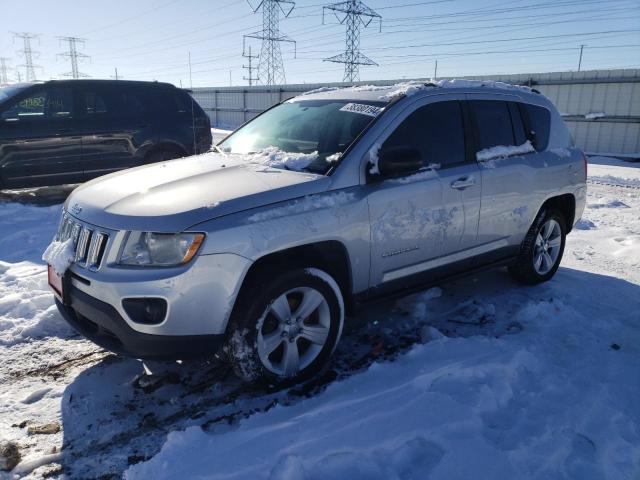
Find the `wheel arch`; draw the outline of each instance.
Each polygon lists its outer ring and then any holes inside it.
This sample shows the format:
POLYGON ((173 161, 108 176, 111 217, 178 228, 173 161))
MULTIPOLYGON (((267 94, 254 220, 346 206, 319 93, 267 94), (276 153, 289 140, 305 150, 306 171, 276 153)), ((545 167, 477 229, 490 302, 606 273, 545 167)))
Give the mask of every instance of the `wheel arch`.
POLYGON ((539 211, 540 211, 546 208, 552 208, 561 212, 566 221, 567 233, 571 232, 575 220, 576 202, 574 195, 570 193, 548 198, 541 207, 539 211))
POLYGON ((189 154, 183 146, 176 142, 165 140, 153 145, 145 152, 144 157, 144 161, 147 162, 150 156, 156 153, 161 152, 169 151, 178 153, 182 156, 188 156, 189 154))
POLYGON ((326 272, 333 277, 340 289, 343 297, 347 314, 352 314, 355 307, 352 292, 352 275, 349 254, 344 244, 336 240, 328 240, 289 248, 266 254, 253 262, 245 275, 239 292, 237 296, 236 301, 249 291, 260 274, 273 270, 278 270, 310 267, 317 268, 326 272))

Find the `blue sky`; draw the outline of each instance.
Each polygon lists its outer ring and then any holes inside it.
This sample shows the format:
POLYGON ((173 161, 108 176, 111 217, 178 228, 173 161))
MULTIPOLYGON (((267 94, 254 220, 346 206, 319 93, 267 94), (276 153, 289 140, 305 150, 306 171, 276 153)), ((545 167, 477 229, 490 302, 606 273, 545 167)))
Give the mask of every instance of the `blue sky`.
MULTIPOLYGON (((434 63, 438 58, 438 76, 451 76, 577 70, 580 45, 585 44, 582 69, 619 68, 640 68, 640 2, 636 0, 482 0, 433 0, 427 2, 416 0, 368 0, 367 4, 382 16, 382 33, 376 24, 362 30, 361 50, 381 66, 360 68, 361 80, 431 77, 434 72, 434 63)), ((12 39, 11 31, 40 33, 32 48, 40 54, 35 63, 44 67, 37 71, 39 78, 59 77, 70 70, 68 63, 55 55, 65 49, 56 36, 77 36, 87 39, 82 51, 92 59, 80 64, 80 71, 94 78, 110 78, 117 66, 120 75, 126 79, 166 81, 189 87, 188 52, 191 52, 193 86, 223 86, 247 84, 242 78, 248 73, 240 67, 248 62, 242 58, 243 35, 260 30, 263 15, 253 13, 246 0, 112 0, 99 2, 83 0, 0 0, 0 57, 10 57, 10 67, 21 64, 22 60, 16 52, 22 45, 12 39)), ((279 24, 282 31, 298 42, 296 58, 292 45, 282 45, 287 83, 311 83, 343 80, 343 65, 325 62, 321 59, 340 53, 344 48, 345 27, 329 14, 322 26, 322 2, 315 0, 299 0, 290 16, 279 24)), ((253 54, 260 51, 259 41, 251 41, 253 54)))

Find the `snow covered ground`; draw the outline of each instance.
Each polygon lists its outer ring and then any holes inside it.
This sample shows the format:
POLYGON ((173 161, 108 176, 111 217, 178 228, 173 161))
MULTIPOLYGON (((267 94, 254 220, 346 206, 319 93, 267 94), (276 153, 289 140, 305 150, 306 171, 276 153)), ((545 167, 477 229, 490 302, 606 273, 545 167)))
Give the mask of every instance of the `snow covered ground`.
POLYGON ((148 365, 150 375, 138 361, 113 356, 75 335, 57 313, 46 285, 46 270, 39 257, 55 231, 64 190, 0 193, 0 439, 16 441, 23 459, 12 473, 0 473, 0 478, 31 477, 162 479, 169 478, 284 479, 472 479, 639 479, 640 466, 640 164, 598 157, 590 159, 588 206, 577 229, 570 234, 561 269, 551 282, 537 287, 519 287, 500 269, 446 284, 396 302, 372 306, 350 321, 330 371, 309 384, 286 390, 261 390, 240 385, 225 365, 214 360, 148 365))

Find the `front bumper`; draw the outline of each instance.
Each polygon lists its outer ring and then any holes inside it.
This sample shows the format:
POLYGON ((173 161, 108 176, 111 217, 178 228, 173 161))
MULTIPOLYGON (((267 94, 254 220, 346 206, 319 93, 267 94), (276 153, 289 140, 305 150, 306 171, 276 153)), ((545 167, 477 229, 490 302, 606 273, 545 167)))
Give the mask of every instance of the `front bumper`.
POLYGON ((157 335, 142 333, 132 329, 114 307, 83 292, 69 283, 67 288, 65 305, 56 297, 56 306, 68 323, 79 333, 103 348, 116 353, 137 358, 150 359, 182 359, 214 354, 218 351, 225 338, 224 334, 194 335, 157 335))

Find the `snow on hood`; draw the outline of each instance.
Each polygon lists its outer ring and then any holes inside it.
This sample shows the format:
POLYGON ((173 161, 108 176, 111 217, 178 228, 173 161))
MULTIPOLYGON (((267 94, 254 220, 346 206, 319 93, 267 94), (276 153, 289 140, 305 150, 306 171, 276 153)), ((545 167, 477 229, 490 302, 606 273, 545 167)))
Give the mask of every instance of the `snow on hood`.
POLYGON ((259 206, 321 192, 327 189, 330 182, 329 177, 285 169, 294 167, 301 169, 316 157, 312 155, 291 154, 270 149, 260 152, 246 155, 212 153, 144 166, 119 172, 96 179, 81 186, 72 193, 65 205, 66 209, 73 208, 81 213, 75 214, 79 219, 105 228, 147 230, 162 232, 180 231, 198 223, 229 214, 259 206))

